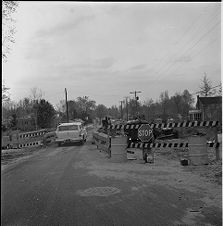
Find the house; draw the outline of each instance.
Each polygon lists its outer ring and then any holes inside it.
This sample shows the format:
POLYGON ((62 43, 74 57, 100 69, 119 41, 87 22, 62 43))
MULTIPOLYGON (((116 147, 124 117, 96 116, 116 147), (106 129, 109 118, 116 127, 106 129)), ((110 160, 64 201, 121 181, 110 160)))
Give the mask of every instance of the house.
MULTIPOLYGON (((218 122, 222 123, 222 98, 221 96, 207 97, 201 97, 197 96, 197 98, 196 109, 199 110, 199 111, 201 115, 201 120, 204 121, 220 121, 218 122)), ((197 111, 196 113, 198 113, 197 111)))

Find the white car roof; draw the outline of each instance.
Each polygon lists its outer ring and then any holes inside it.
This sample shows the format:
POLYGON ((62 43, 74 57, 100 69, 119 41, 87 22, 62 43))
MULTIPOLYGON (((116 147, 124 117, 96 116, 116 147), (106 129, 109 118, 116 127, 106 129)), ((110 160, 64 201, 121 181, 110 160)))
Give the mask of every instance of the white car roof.
POLYGON ((82 125, 84 123, 78 122, 74 122, 70 123, 62 123, 57 126, 62 126, 75 125, 82 125))

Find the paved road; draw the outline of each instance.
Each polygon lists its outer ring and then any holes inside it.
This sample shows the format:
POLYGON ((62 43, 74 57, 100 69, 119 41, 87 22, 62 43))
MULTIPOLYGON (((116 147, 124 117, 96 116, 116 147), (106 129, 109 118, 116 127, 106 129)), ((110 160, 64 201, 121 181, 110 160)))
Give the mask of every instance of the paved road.
POLYGON ((58 147, 54 146, 46 148, 33 156, 16 164, 13 164, 2 171, 2 225, 33 226, 38 225, 54 226, 58 225, 97 226, 144 226, 149 225, 153 226, 172 225, 221 225, 221 206, 216 201, 214 196, 211 204, 211 191, 217 192, 221 192, 221 188, 217 188, 209 184, 205 184, 202 190, 195 176, 195 184, 190 184, 187 189, 184 189, 185 185, 191 180, 191 175, 187 172, 181 172, 185 173, 185 184, 179 179, 174 166, 170 166, 167 172, 163 170, 159 164, 153 166, 132 161, 122 164, 113 162, 105 157, 104 153, 100 153, 89 140, 84 146, 77 145, 58 147), (174 181, 178 185, 173 185, 174 181))

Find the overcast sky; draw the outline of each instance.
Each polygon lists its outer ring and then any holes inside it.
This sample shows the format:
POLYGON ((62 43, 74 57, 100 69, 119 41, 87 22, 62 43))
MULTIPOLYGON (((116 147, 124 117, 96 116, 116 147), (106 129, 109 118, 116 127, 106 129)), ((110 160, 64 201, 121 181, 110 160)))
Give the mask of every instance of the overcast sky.
POLYGON ((214 85, 218 85, 221 80, 221 3, 90 3, 60 2, 20 2, 17 15, 17 24, 16 42, 13 46, 7 62, 3 66, 3 78, 7 86, 10 87, 11 99, 17 101, 25 96, 29 96, 31 88, 37 87, 44 92, 44 98, 55 105, 64 98, 64 88, 68 89, 68 99, 75 99, 79 96, 88 96, 99 104, 103 104, 107 106, 116 105, 126 96, 134 96, 129 94, 130 91, 142 91, 139 97, 142 102, 151 98, 155 101, 158 100, 161 92, 168 90, 170 96, 187 89, 192 93, 198 91, 201 80, 205 72, 214 85))

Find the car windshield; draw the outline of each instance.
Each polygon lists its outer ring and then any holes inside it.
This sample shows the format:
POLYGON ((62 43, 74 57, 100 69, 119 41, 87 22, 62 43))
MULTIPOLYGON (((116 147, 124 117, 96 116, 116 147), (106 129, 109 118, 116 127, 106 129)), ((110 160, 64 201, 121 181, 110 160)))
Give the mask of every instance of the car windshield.
POLYGON ((58 131, 69 131, 78 130, 78 125, 66 125, 62 126, 59 126, 58 131))

